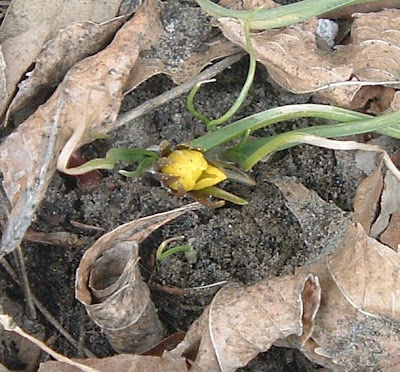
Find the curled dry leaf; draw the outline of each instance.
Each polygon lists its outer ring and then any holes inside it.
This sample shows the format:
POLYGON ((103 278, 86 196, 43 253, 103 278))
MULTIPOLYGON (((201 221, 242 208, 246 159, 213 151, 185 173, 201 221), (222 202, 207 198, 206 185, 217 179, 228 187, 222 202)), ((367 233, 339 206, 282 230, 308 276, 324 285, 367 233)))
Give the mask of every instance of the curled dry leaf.
MULTIPOLYGON (((388 9, 375 13, 363 14, 359 13, 354 15, 355 19, 352 26, 352 44, 338 47, 331 53, 326 53, 317 49, 315 33, 317 23, 315 19, 279 30, 267 30, 257 34, 253 34, 251 38, 254 46, 257 60, 266 66, 271 77, 284 88, 294 93, 307 93, 314 92, 321 101, 344 107, 350 107, 353 98, 360 89, 360 85, 335 85, 335 83, 353 80, 372 81, 381 81, 384 87, 386 81, 400 81, 400 44, 398 36, 400 29, 400 9, 388 9)), ((227 38, 242 47, 246 48, 243 22, 229 18, 220 18, 217 24, 227 38)))
POLYGON ((151 348, 162 339, 164 332, 158 318, 156 309, 150 298, 150 293, 146 284, 142 281, 138 265, 138 245, 156 229, 166 223, 178 217, 187 211, 195 209, 200 206, 195 203, 181 208, 147 217, 127 223, 106 234, 96 241, 94 245, 86 251, 77 270, 76 287, 76 297, 84 304, 89 315, 94 322, 99 325, 109 340, 114 349, 119 352, 132 352, 139 353, 151 348))
POLYGON ((238 368, 244 366, 259 353, 268 350, 276 340, 295 334, 299 337, 307 337, 311 329, 309 321, 314 317, 320 303, 320 290, 318 279, 311 274, 268 279, 251 286, 235 285, 228 286, 218 292, 211 303, 199 319, 195 321, 188 331, 184 340, 171 353, 175 355, 191 355, 196 350, 194 362, 202 371, 233 371, 238 368))
MULTIPOLYGON (((303 339, 293 336, 276 344, 283 346, 298 347, 309 359, 334 371, 351 370, 396 370, 400 364, 400 344, 399 340, 400 324, 400 314, 398 284, 400 277, 400 258, 396 252, 367 236, 361 225, 354 225, 349 223, 344 236, 337 243, 337 249, 317 262, 298 270, 299 275, 312 274, 319 278, 321 286, 321 304, 314 321, 311 336, 305 343, 303 339)), ((290 204, 297 201, 297 208, 290 208, 304 227, 301 220, 315 216, 315 223, 319 224, 321 217, 335 221, 335 216, 326 215, 320 216, 320 210, 314 208, 314 205, 309 203, 310 198, 318 198, 315 194, 299 184, 296 186, 293 181, 283 180, 280 184, 290 182, 284 187, 280 187, 290 204), (301 205, 301 195, 306 196, 301 205)), ((320 198, 319 203, 324 203, 320 198)))
POLYGON ((6 95, 1 95, 0 108, 0 117, 2 117, 14 93, 18 83, 40 52, 44 44, 52 38, 58 30, 74 22, 89 21, 100 23, 108 21, 117 15, 122 0, 116 0, 101 2, 94 0, 86 1, 74 0, 66 3, 57 1, 37 0, 12 0, 6 16, 1 26, 0 37, 5 63, 5 77, 4 84, 6 95))
POLYGON ((58 157, 58 169, 68 173, 67 164, 71 153, 78 147, 92 140, 91 134, 106 133, 112 125, 118 113, 123 95, 123 89, 133 65, 136 61, 144 41, 143 35, 149 32, 159 14, 160 6, 156 0, 150 0, 145 3, 132 19, 125 24, 117 33, 112 43, 102 51, 77 63, 68 73, 51 98, 13 132, 0 146, 1 159, 0 164, 4 177, 3 185, 9 199, 13 206, 7 226, 2 237, 2 246, 0 255, 10 252, 19 244, 29 224, 36 207, 43 197, 49 181, 55 170, 58 157))

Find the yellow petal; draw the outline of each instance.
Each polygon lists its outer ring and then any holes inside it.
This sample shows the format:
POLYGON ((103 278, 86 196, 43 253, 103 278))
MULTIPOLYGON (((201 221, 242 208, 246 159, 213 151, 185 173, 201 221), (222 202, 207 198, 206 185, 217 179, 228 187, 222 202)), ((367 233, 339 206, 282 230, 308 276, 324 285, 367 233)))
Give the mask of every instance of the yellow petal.
POLYGON ((220 169, 216 167, 209 164, 208 165, 207 169, 203 172, 197 181, 193 189, 194 190, 199 190, 215 185, 228 178, 227 177, 226 174, 220 169))
POLYGON ((179 182, 185 191, 191 191, 195 186, 196 182, 202 174, 204 170, 206 170, 208 165, 206 160, 201 152, 193 150, 184 149, 173 151, 168 157, 171 163, 161 168, 161 172, 178 178, 180 179, 169 186, 174 190, 178 190, 179 182))

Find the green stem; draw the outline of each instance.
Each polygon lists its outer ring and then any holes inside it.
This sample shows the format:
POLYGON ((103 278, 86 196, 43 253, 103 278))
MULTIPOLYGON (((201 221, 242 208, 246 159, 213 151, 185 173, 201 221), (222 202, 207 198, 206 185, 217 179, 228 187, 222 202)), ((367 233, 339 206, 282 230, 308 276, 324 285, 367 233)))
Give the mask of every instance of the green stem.
POLYGON ((233 203, 239 205, 244 205, 248 204, 248 201, 233 194, 225 190, 219 188, 215 186, 211 186, 206 188, 199 190, 199 193, 216 197, 217 198, 232 202, 233 203))
POLYGON ((205 83, 209 82, 213 82, 216 80, 206 80, 208 81, 203 81, 196 84, 189 94, 187 100, 187 107, 189 112, 195 117, 203 122, 203 123, 208 124, 211 120, 203 114, 197 110, 194 106, 194 98, 198 91, 201 86, 205 83))
MULTIPOLYGON (((305 0, 300 2, 270 9, 261 9, 256 13, 250 23, 250 29, 263 30, 291 25, 334 10, 353 5, 371 2, 377 0, 305 0)), ((245 20, 252 14, 253 10, 235 10, 222 7, 209 0, 197 0, 198 3, 205 12, 216 18, 227 17, 238 19, 245 20)))
POLYGON ((191 247, 187 245, 183 245, 181 246, 176 246, 160 254, 159 254, 157 250, 156 258, 159 260, 165 259, 166 258, 174 254, 181 252, 187 252, 191 250, 191 247))
POLYGON ((245 36, 250 58, 249 64, 249 68, 245 83, 244 84, 239 95, 234 103, 226 113, 217 119, 211 120, 208 118, 194 107, 194 99, 201 85, 209 81, 200 82, 194 87, 188 96, 187 103, 188 111, 194 116, 206 124, 209 130, 215 130, 217 126, 227 121, 236 113, 243 103, 250 89, 255 76, 256 66, 256 62, 255 51, 252 44, 250 34, 250 22, 258 10, 251 12, 246 21, 245 26, 245 36))
POLYGON ((196 139, 191 142, 192 148, 203 148, 204 151, 208 151, 223 144, 243 136, 248 131, 253 132, 266 126, 284 121, 305 117, 313 117, 331 120, 335 120, 341 122, 350 122, 358 120, 372 118, 371 116, 340 108, 326 105, 310 104, 304 104, 300 105, 289 105, 275 108, 258 113, 239 120, 221 128, 214 132, 209 133, 196 139))
POLYGON ((120 170, 119 173, 127 177, 131 177, 132 178, 141 176, 144 172, 147 169, 154 163, 156 159, 151 157, 144 157, 139 163, 135 171, 132 171, 120 170))
MULTIPOLYGON (((305 134, 310 134, 322 137, 342 137, 374 131, 378 132, 383 128, 385 132, 389 127, 397 125, 400 121, 400 109, 398 111, 367 120, 359 121, 355 121, 333 125, 320 126, 312 127, 290 132, 284 133, 267 138, 263 138, 247 144, 241 147, 240 154, 235 154, 236 159, 239 155, 242 160, 238 163, 244 170, 248 170, 263 158, 273 152, 282 150, 296 145, 302 141, 295 141, 305 134)), ((396 126, 395 131, 400 132, 396 126)))
POLYGON ((209 130, 215 130, 217 126, 225 122, 231 118, 238 110, 243 103, 252 85, 254 79, 256 68, 256 62, 255 51, 252 44, 250 34, 250 23, 257 11, 253 11, 250 15, 246 21, 245 26, 245 32, 246 44, 248 48, 250 59, 249 64, 249 68, 246 80, 235 102, 227 112, 219 118, 211 121, 206 125, 209 130))

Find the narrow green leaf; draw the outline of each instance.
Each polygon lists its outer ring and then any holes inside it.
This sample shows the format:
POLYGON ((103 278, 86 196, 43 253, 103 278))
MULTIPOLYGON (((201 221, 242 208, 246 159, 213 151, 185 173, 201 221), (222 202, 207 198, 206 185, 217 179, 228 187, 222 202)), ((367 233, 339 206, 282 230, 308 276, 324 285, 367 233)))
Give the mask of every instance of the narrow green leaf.
MULTIPOLYGON (((262 9, 257 12, 250 23, 251 29, 262 30, 287 26, 297 23, 328 12, 352 5, 371 2, 376 0, 305 0, 303 1, 271 9, 262 9)), ((228 17, 239 19, 244 21, 252 14, 253 10, 235 10, 222 7, 209 0, 196 0, 203 10, 210 15, 217 18, 228 17)))

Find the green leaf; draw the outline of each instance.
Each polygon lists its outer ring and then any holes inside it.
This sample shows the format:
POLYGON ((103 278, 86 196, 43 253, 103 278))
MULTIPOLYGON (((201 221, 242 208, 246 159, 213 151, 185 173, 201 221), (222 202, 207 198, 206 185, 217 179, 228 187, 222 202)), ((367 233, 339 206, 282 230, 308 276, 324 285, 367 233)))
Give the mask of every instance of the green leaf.
MULTIPOLYGON (((337 9, 352 5, 371 2, 375 0, 305 0, 303 1, 271 9, 262 9, 258 11, 250 22, 251 29, 262 30, 280 27, 288 26, 337 9)), ((253 10, 235 10, 222 7, 209 0, 196 0, 203 10, 210 15, 217 18, 224 17, 229 17, 245 21, 253 12, 253 10)))

